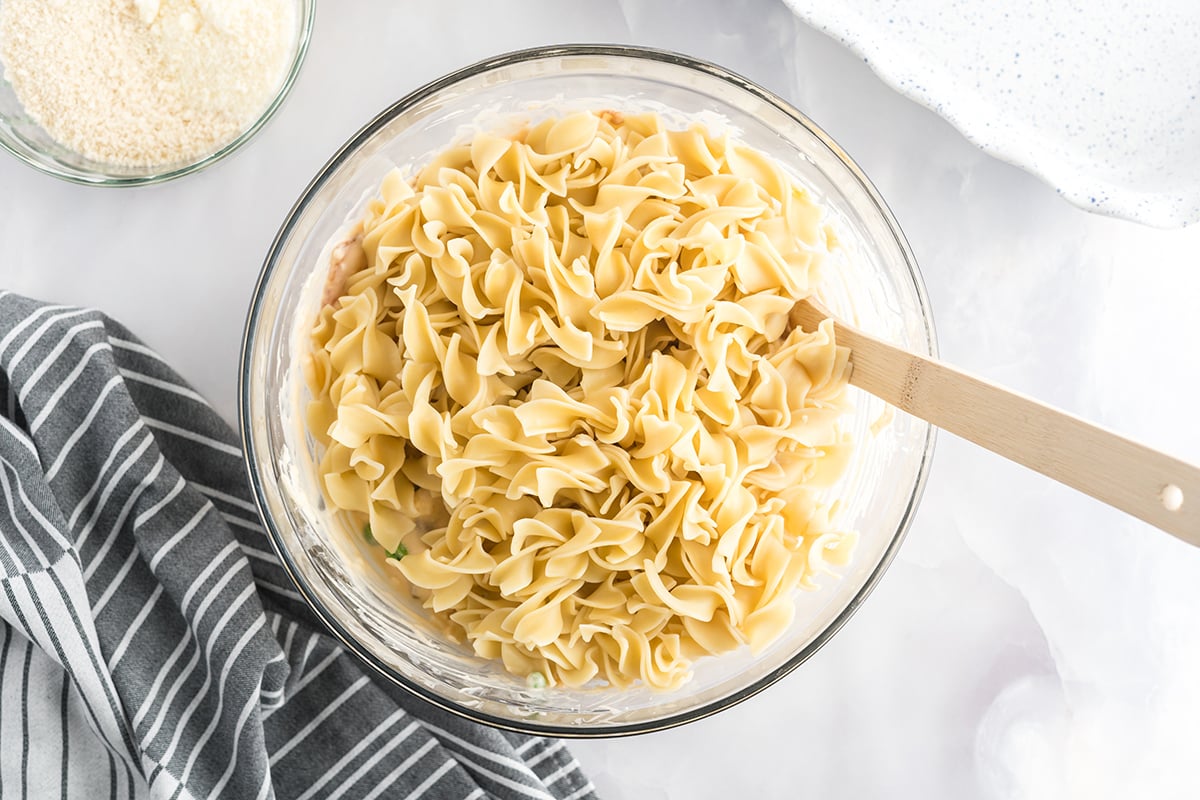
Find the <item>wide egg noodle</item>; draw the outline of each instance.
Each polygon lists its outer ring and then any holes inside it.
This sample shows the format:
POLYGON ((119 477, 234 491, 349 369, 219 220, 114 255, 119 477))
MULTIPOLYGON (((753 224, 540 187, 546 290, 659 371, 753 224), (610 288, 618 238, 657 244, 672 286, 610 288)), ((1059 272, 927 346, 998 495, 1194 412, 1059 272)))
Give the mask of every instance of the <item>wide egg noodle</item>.
POLYGON ((848 351, 836 344, 830 323, 807 333, 787 322, 794 304, 814 291, 829 245, 820 206, 768 156, 699 126, 672 131, 656 115, 602 112, 544 120, 512 139, 483 133, 434 157, 411 181, 389 173, 355 230, 353 261, 333 265, 337 298, 319 311, 305 374, 312 396, 307 423, 324 448, 319 467, 330 504, 360 519, 427 607, 476 651, 520 676, 539 671, 552 685, 581 686, 595 681, 672 690, 689 679, 694 658, 749 646, 758 652, 790 627, 796 591, 849 559, 855 536, 835 528, 821 497, 846 467, 850 446, 838 423, 847 406, 848 351))

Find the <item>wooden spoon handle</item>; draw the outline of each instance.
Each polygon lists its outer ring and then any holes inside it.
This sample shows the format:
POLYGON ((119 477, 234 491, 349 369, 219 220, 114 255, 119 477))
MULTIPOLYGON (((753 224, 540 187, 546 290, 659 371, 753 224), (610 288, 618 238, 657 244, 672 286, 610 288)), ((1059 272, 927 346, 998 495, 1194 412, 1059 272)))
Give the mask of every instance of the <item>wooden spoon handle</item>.
POLYGON ((852 384, 919 418, 1135 516, 1195 546, 1200 546, 1200 468, 1145 446, 1028 397, 970 375, 945 364, 896 347, 834 319, 837 342, 851 348, 852 384))

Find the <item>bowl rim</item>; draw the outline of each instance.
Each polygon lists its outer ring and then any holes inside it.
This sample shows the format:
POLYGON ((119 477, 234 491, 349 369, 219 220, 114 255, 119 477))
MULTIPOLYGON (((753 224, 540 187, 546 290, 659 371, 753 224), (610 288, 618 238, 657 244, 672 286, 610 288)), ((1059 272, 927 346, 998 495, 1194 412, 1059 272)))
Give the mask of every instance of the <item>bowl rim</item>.
POLYGON ((564 57, 614 57, 659 62, 704 73, 731 84, 772 105, 813 134, 842 162, 866 193, 900 249, 921 310, 930 356, 937 356, 937 344, 931 307, 922 276, 910 247, 890 209, 865 174, 843 149, 808 117, 779 96, 743 76, 712 63, 672 51, 633 45, 593 44, 560 44, 516 50, 484 59, 429 82, 387 107, 342 145, 307 186, 288 213, 270 247, 252 294, 242 340, 242 354, 238 378, 238 420, 246 468, 255 504, 274 550, 309 608, 343 646, 374 671, 415 696, 459 717, 511 732, 571 739, 613 738, 660 731, 703 719, 743 702, 780 681, 819 651, 849 620, 874 589, 893 560, 910 527, 926 485, 935 446, 936 427, 928 426, 914 488, 895 533, 858 592, 825 628, 778 667, 747 686, 696 708, 649 721, 598 727, 577 727, 504 717, 461 706, 402 676, 362 646, 318 599, 285 546, 265 496, 251 424, 250 370, 254 338, 262 313, 264 289, 279 266, 279 256, 311 200, 354 152, 389 122, 423 100, 469 77, 525 62, 564 57))
POLYGON ((44 174, 73 184, 106 188, 125 188, 165 183, 203 170, 221 161, 239 149, 256 136, 281 107, 293 88, 306 58, 314 27, 317 4, 316 0, 296 0, 299 13, 296 49, 285 77, 271 101, 250 126, 214 151, 188 162, 160 172, 131 176, 113 175, 98 171, 77 171, 57 168, 57 162, 39 160, 36 155, 46 155, 41 149, 31 145, 23 148, 0 136, 0 149, 10 154, 20 162, 44 174))

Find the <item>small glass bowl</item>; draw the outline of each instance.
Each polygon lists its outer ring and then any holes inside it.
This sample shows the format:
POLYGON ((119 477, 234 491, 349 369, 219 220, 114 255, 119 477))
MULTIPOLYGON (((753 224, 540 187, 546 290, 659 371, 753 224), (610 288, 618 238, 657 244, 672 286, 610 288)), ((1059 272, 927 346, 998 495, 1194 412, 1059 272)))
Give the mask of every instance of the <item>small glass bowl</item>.
POLYGON ((136 167, 117 165, 90 159, 71 150, 56 141, 39 125, 28 116, 9 83, 2 78, 3 67, 0 63, 0 147, 32 167, 52 176, 78 184, 112 187, 124 187, 162 183, 202 170, 229 155, 255 136, 281 105, 296 80, 308 48, 315 15, 316 0, 295 0, 296 14, 296 27, 291 64, 275 95, 256 120, 233 139, 222 144, 210 153, 188 161, 136 167))
POLYGON ((334 155, 293 207, 270 250, 249 310, 240 376, 239 415, 252 489, 275 548, 308 603, 341 642, 377 672, 426 700, 468 718, 507 729, 564 737, 614 736, 658 730, 716 713, 764 689, 800 665, 839 630, 880 578, 909 526, 924 484, 935 438, 930 425, 898 412, 891 420, 884 403, 852 388, 855 407, 847 424, 857 443, 849 472, 831 492, 839 501, 836 523, 860 533, 858 548, 840 578, 824 576, 819 591, 797 593, 795 623, 758 656, 743 650, 695 662, 693 680, 669 694, 644 688, 536 689, 439 634, 405 591, 395 570, 384 566, 360 534, 324 504, 316 469, 318 447, 303 425, 306 390, 301 368, 328 261, 328 243, 394 166, 419 164, 475 126, 512 125, 517 116, 532 119, 579 108, 656 111, 676 121, 698 120, 724 128, 788 166, 827 208, 844 253, 840 268, 827 270, 823 301, 865 329, 923 354, 936 350, 932 321, 919 270, 895 220, 863 173, 827 135, 787 103, 758 86, 719 67, 674 54, 632 47, 576 45, 541 48, 500 56, 446 76, 408 95, 368 124, 334 155))

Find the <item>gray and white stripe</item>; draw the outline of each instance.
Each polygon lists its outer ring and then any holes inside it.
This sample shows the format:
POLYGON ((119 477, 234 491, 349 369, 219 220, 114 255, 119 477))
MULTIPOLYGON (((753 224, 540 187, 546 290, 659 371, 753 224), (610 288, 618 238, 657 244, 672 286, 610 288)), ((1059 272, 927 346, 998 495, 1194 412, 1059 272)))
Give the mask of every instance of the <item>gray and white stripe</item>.
POLYGON ((236 439, 228 427, 160 358, 125 329, 97 312, 39 303, 0 291, 0 796, 7 798, 451 798, 591 798, 595 792, 565 747, 556 742, 507 734, 464 722, 375 679, 326 635, 300 599, 272 551, 249 498, 236 439))

